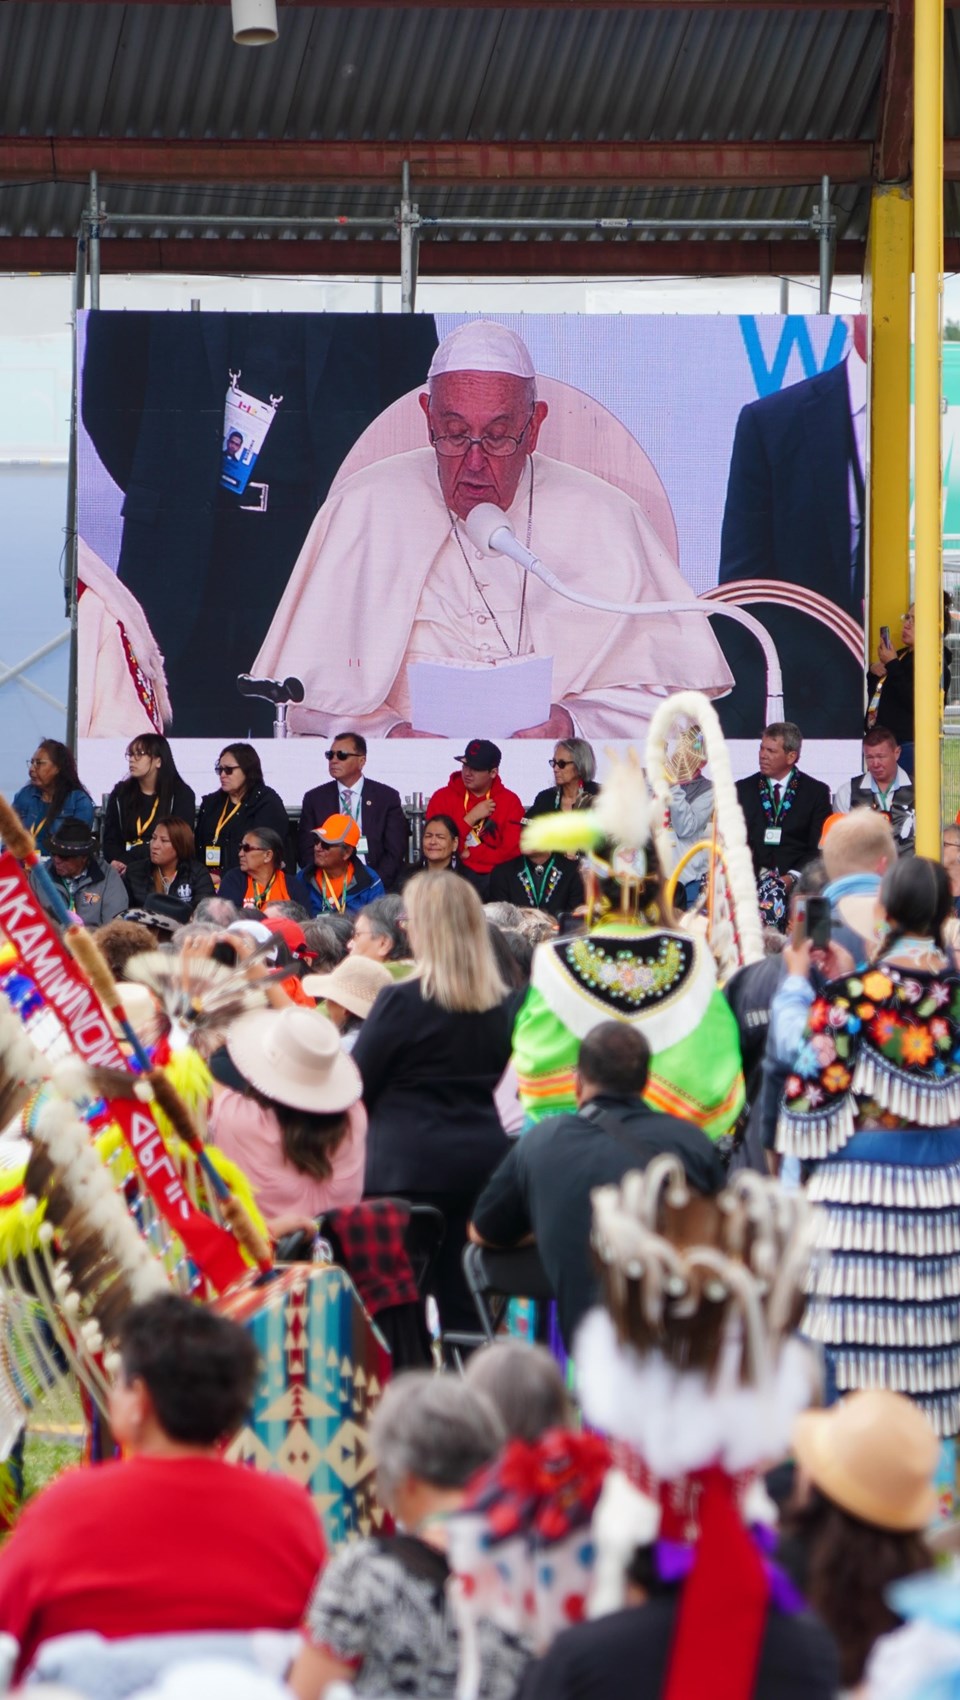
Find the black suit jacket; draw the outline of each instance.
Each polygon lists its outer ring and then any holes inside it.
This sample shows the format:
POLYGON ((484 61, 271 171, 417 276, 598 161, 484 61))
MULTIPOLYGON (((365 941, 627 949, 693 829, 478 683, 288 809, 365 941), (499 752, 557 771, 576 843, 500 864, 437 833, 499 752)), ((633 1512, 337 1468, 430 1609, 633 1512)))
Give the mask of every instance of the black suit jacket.
MULTIPOLYGON (((392 787, 364 776, 361 797, 361 828, 368 847, 365 858, 368 866, 378 872, 387 892, 396 889, 401 868, 408 856, 408 827, 399 793, 392 787)), ((308 791, 303 797, 298 838, 299 867, 312 869, 315 841, 312 831, 330 816, 341 812, 339 786, 332 780, 308 791)))
POLYGON ((737 782, 737 794, 744 817, 749 846, 756 871, 774 868, 781 873, 798 871, 818 853, 823 824, 833 810, 829 789, 824 783, 794 769, 797 774, 797 786, 791 806, 780 814, 781 842, 777 847, 764 843, 765 832, 772 823, 764 811, 761 797, 759 772, 737 782))
MULTIPOLYGON (((574 910, 584 903, 585 897, 581 875, 577 863, 559 855, 553 863, 557 878, 539 906, 546 913, 557 916, 574 910)), ((534 907, 533 898, 521 879, 526 859, 522 856, 493 868, 488 889, 488 901, 507 901, 519 908, 534 907)))
POLYGON ((83 419, 101 460, 124 495, 119 576, 143 605, 166 661, 175 726, 178 735, 237 737, 253 727, 270 735, 271 710, 239 699, 235 675, 250 668, 288 579, 311 522, 347 452, 377 414, 424 379, 438 339, 432 316, 99 312, 88 319, 80 401, 83 419), (278 372, 288 358, 303 375, 297 387, 303 412, 291 412, 292 394, 283 399, 252 477, 271 481, 268 514, 237 514, 239 503, 219 489, 225 400, 230 368, 240 366, 239 387, 245 386, 243 350, 269 345, 278 372))
MULTIPOLYGON (((855 567, 851 562, 850 465, 854 444, 845 361, 829 370, 743 407, 734 436, 721 536, 719 584, 763 577, 818 592, 862 623, 864 591, 862 548, 855 567)), ((768 604, 749 605, 776 642, 784 675, 785 716, 801 725, 806 736, 858 736, 863 721, 863 670, 833 631, 812 617, 768 604)), ((737 681, 737 693, 717 706, 725 733, 736 736, 754 736, 763 726, 762 665, 755 640, 727 620, 718 620, 713 626, 737 681)))
POLYGON ((405 979, 382 991, 362 1027, 352 1054, 363 1079, 363 1098, 369 1114, 365 1190, 369 1193, 425 1192, 459 1194, 472 1200, 509 1149, 492 1094, 509 1060, 517 1000, 514 996, 484 1013, 450 1012, 424 997, 419 979, 405 979))

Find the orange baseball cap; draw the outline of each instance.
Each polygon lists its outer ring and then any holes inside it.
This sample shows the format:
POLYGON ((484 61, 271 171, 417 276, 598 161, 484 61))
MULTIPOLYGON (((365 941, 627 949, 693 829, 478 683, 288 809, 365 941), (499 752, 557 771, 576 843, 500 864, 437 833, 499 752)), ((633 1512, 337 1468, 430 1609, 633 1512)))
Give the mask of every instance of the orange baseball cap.
POLYGON ((328 845, 343 845, 356 849, 361 836, 358 822, 349 815, 339 813, 329 816, 318 828, 314 829, 314 836, 328 845))
POLYGON ((834 812, 826 818, 822 828, 818 847, 822 847, 829 833, 834 825, 840 820, 846 818, 842 812, 834 812))

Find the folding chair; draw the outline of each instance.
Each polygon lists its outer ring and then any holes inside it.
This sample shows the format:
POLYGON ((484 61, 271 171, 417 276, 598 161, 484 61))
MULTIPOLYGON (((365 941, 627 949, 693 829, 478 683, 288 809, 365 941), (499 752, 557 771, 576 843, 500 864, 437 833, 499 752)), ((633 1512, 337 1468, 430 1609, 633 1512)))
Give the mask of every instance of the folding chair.
MULTIPOLYGON (((425 1204, 415 1204, 400 1196, 383 1195, 365 1200, 357 1209, 387 1204, 408 1215, 403 1235, 403 1245, 417 1289, 416 1303, 393 1305, 377 1311, 375 1320, 393 1355, 395 1368, 422 1367, 431 1361, 431 1335, 427 1324, 425 1300, 436 1259, 446 1231, 445 1218, 436 1207, 425 1204)), ((350 1259, 328 1213, 319 1219, 318 1231, 330 1246, 335 1261, 351 1274, 350 1259)))
POLYGON ((429 1284, 446 1231, 446 1224, 442 1212, 433 1205, 409 1202, 401 1197, 393 1201, 409 1210, 409 1222, 404 1238, 405 1245, 419 1292, 423 1296, 429 1289, 429 1284))
POLYGON ((497 1250, 469 1243, 463 1253, 464 1274, 480 1320, 482 1335, 474 1343, 491 1343, 494 1339, 510 1298, 521 1298, 549 1301, 555 1297, 545 1272, 536 1245, 531 1245, 508 1250, 497 1250))

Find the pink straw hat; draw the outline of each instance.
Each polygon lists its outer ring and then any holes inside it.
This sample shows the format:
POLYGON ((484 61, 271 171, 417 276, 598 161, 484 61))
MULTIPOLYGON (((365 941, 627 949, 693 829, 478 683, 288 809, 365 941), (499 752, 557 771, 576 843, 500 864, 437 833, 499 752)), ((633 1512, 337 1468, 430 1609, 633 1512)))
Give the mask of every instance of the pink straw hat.
POLYGON ((381 989, 393 984, 393 977, 384 964, 369 958, 351 955, 343 959, 330 973, 306 975, 302 982, 303 990, 310 996, 320 999, 330 999, 359 1018, 366 1019, 381 989))
POLYGON ((338 1030, 321 1012, 294 1005, 288 1009, 255 1010, 241 1016, 232 1023, 226 1037, 227 1050, 239 1073, 261 1094, 291 1108, 322 1113, 342 1112, 361 1099, 362 1081, 355 1063, 341 1048, 338 1030))

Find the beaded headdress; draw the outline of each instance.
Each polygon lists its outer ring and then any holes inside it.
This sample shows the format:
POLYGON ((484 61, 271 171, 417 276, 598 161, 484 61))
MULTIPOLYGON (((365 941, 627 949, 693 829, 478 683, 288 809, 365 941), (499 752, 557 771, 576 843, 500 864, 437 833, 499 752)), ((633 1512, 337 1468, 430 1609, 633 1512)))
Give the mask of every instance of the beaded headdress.
POLYGON ((604 1307, 588 1314, 575 1341, 578 1388, 585 1419, 611 1440, 616 1464, 605 1482, 593 1523, 596 1558, 589 1608, 593 1617, 624 1605, 625 1568, 636 1548, 652 1548, 670 1576, 686 1577, 665 1693, 669 1700, 691 1700, 710 1691, 710 1661, 731 1676, 724 1693, 745 1700, 752 1690, 756 1654, 772 1590, 777 1584, 750 1529, 768 1522, 771 1510, 759 1478, 763 1469, 786 1453, 794 1419, 812 1400, 816 1377, 808 1350, 790 1337, 803 1307, 802 1290, 811 1252, 812 1213, 802 1194, 786 1194, 774 1183, 744 1170, 712 1199, 692 1192, 678 1159, 663 1154, 646 1169, 593 1192, 593 1246, 599 1265, 604 1307))

